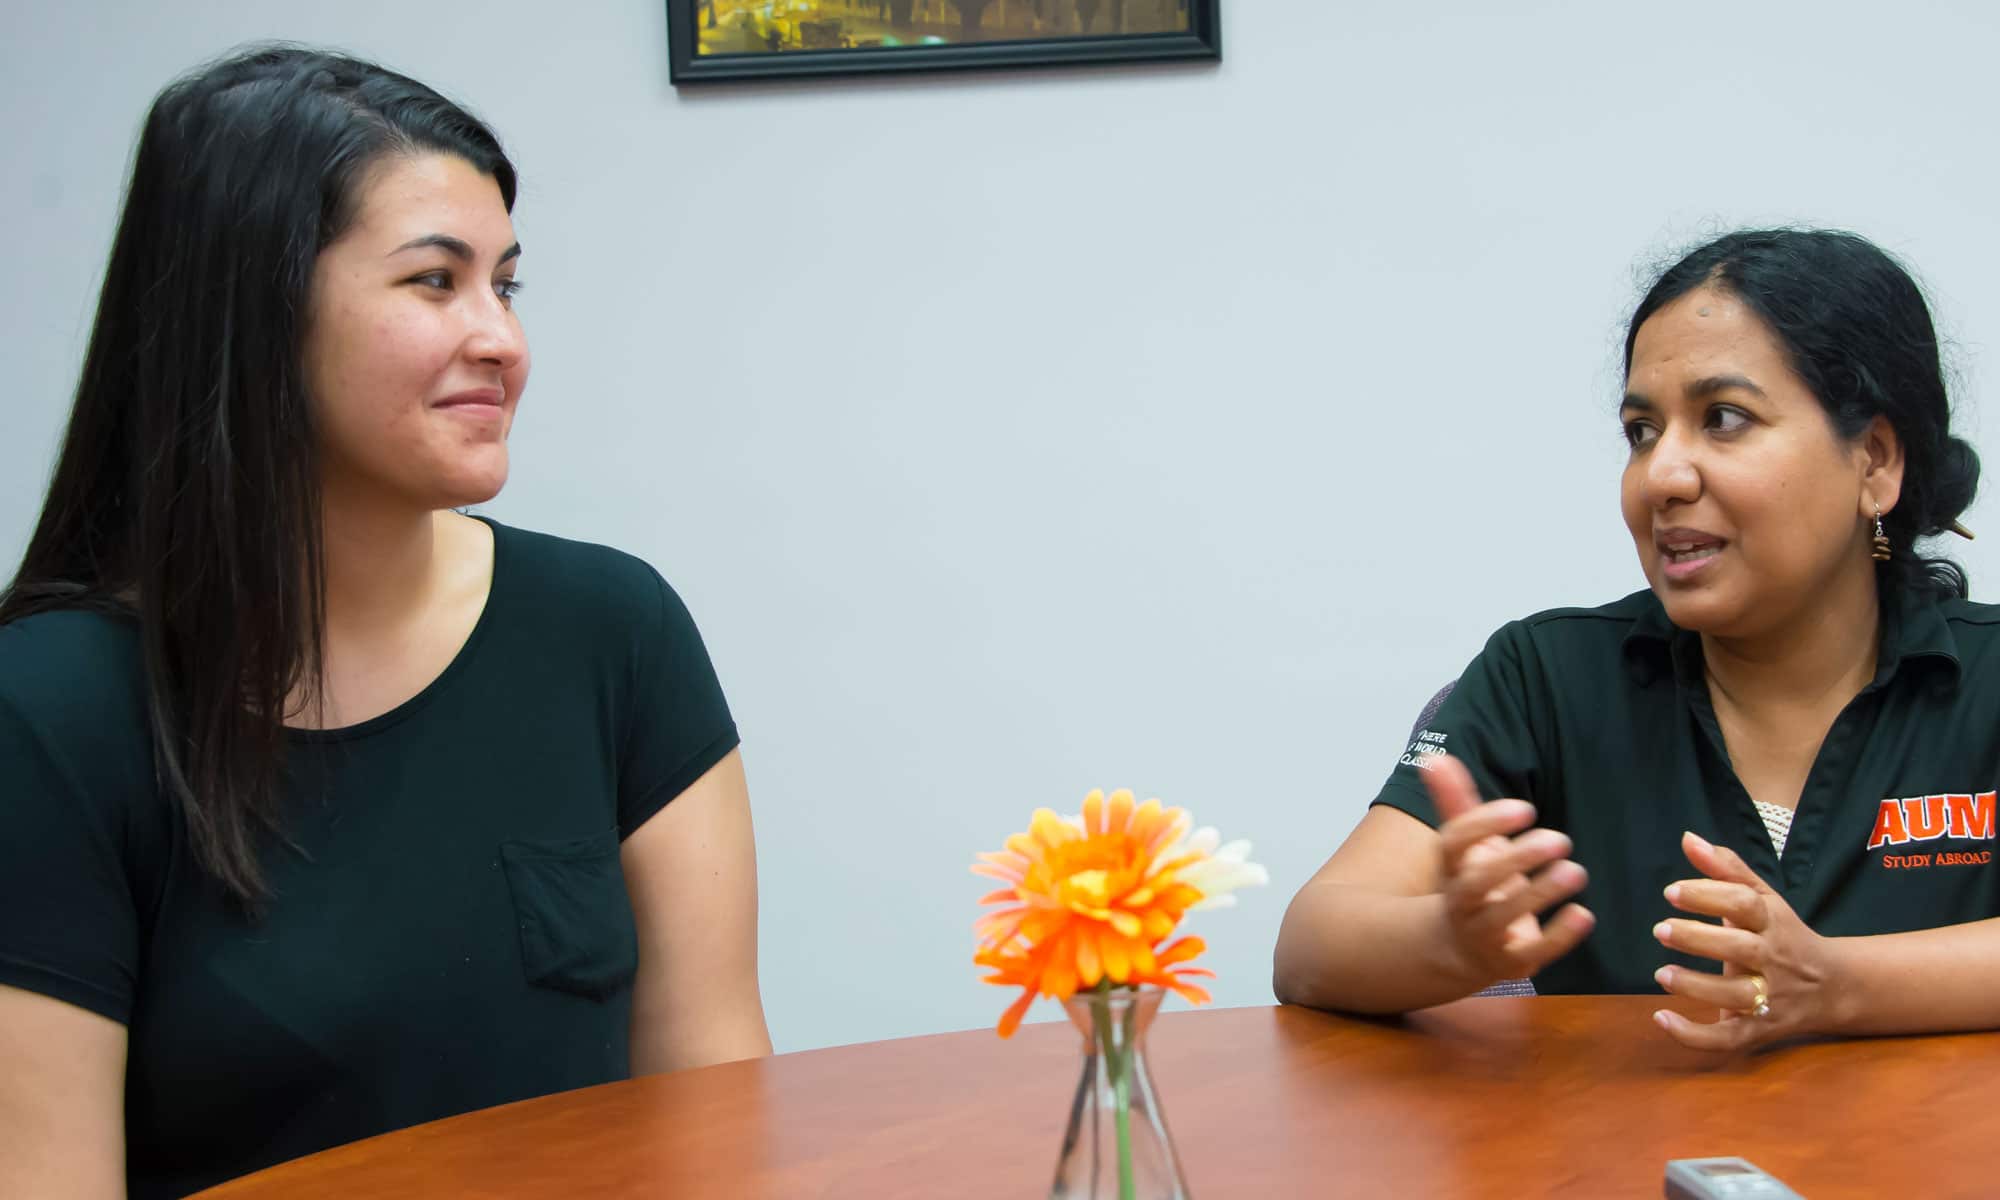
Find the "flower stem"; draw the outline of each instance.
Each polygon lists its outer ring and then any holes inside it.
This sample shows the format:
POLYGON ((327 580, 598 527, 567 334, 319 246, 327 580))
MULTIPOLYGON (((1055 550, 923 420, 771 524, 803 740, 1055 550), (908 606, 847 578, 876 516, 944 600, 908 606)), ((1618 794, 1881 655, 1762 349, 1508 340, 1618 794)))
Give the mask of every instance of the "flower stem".
POLYGON ((1117 1143, 1119 1190, 1120 1200, 1136 1200, 1136 1182, 1134 1178, 1130 1120, 1130 1083, 1132 1057, 1131 1023, 1127 1022, 1122 1046, 1117 1027, 1110 1017, 1109 993, 1105 992, 1092 1004, 1093 1016, 1106 1067, 1111 1079, 1114 1101, 1114 1120, 1117 1143))

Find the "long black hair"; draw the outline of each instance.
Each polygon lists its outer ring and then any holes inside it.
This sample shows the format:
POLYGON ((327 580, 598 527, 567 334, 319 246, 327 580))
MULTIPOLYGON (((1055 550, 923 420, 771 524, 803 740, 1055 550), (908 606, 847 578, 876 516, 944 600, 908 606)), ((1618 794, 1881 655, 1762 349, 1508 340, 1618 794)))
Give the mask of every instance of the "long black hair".
POLYGON ((1773 333, 1793 369, 1826 411, 1839 436, 1858 438, 1878 415, 1886 419, 1904 445, 1905 469, 1899 502, 1882 519, 1893 553, 1881 572, 1882 582, 1965 598, 1969 585, 1962 568, 1948 559, 1916 555, 1915 540, 1947 532, 1975 497, 1981 465, 1971 445, 1949 433, 1950 412, 1938 337, 1919 285, 1895 259, 1862 237, 1839 231, 1780 229, 1733 232, 1696 248, 1662 273, 1631 315, 1624 347, 1624 368, 1629 376, 1638 329, 1654 312, 1695 289, 1709 285, 1742 301, 1773 333))
POLYGON ((0 596, 0 624, 50 609, 85 607, 133 613, 140 629, 157 772, 163 791, 179 804, 198 861, 235 897, 253 907, 266 895, 258 854, 264 833, 282 829, 278 801, 288 697, 318 695, 325 618, 319 463, 301 353, 317 256, 351 224, 368 171, 387 156, 442 152, 460 157, 496 181, 511 212, 517 187, 514 169, 488 127, 423 84, 350 56, 275 44, 237 53, 175 81, 158 96, 143 125, 60 457, 19 572, 0 596))

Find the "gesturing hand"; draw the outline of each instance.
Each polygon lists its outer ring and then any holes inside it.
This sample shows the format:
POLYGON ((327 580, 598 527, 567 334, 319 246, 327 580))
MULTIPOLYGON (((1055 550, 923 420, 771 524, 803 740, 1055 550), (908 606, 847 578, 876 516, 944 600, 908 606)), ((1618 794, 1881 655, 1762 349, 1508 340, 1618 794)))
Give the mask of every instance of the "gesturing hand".
POLYGON ((1581 890, 1588 878, 1583 867, 1567 858, 1572 841, 1561 832, 1532 827, 1536 812, 1531 804, 1514 798, 1481 803, 1475 783, 1461 763, 1443 754, 1427 763, 1422 775, 1440 814, 1442 890, 1453 949, 1465 972, 1482 986, 1498 980, 1527 977, 1574 948, 1593 929, 1594 917, 1579 904, 1569 903, 1543 923, 1537 914, 1581 890))
POLYGON ((1655 1020, 1678 1041, 1693 1048, 1723 1051, 1746 1049, 1784 1037, 1816 1031, 1827 1012, 1829 961, 1824 939, 1810 929, 1779 894, 1754 873, 1734 851, 1711 844, 1691 832, 1682 836, 1683 853, 1704 878, 1677 881, 1665 890, 1666 900, 1680 911, 1721 918, 1721 924, 1683 918, 1664 919, 1653 930, 1658 941, 1679 951, 1722 962, 1720 974, 1668 965, 1661 967, 1654 978, 1669 993, 1716 1006, 1721 1013, 1714 1022, 1697 1022, 1665 1009, 1654 1013, 1655 1020))

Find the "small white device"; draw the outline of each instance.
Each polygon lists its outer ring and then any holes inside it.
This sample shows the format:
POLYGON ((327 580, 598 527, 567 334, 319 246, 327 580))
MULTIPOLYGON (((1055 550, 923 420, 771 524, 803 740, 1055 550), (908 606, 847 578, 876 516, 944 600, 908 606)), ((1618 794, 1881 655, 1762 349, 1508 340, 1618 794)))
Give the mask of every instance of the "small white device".
POLYGON ((1670 1160, 1667 1164, 1665 1176, 1665 1196, 1670 1200, 1804 1200, 1797 1193, 1755 1165, 1739 1157, 1670 1160))

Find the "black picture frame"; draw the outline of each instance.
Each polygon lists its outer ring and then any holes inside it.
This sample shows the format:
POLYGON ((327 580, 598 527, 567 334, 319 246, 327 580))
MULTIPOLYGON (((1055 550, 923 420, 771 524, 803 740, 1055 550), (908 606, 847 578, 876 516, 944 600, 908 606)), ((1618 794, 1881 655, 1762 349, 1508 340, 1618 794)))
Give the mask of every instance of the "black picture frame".
POLYGON ((674 85, 962 70, 984 70, 1057 66, 1107 65, 1167 61, 1221 60, 1220 0, 1187 0, 1188 30, 1169 33, 1095 33, 972 43, 772 50, 740 53, 699 53, 699 22, 708 6, 704 0, 666 0, 671 78, 674 85))

